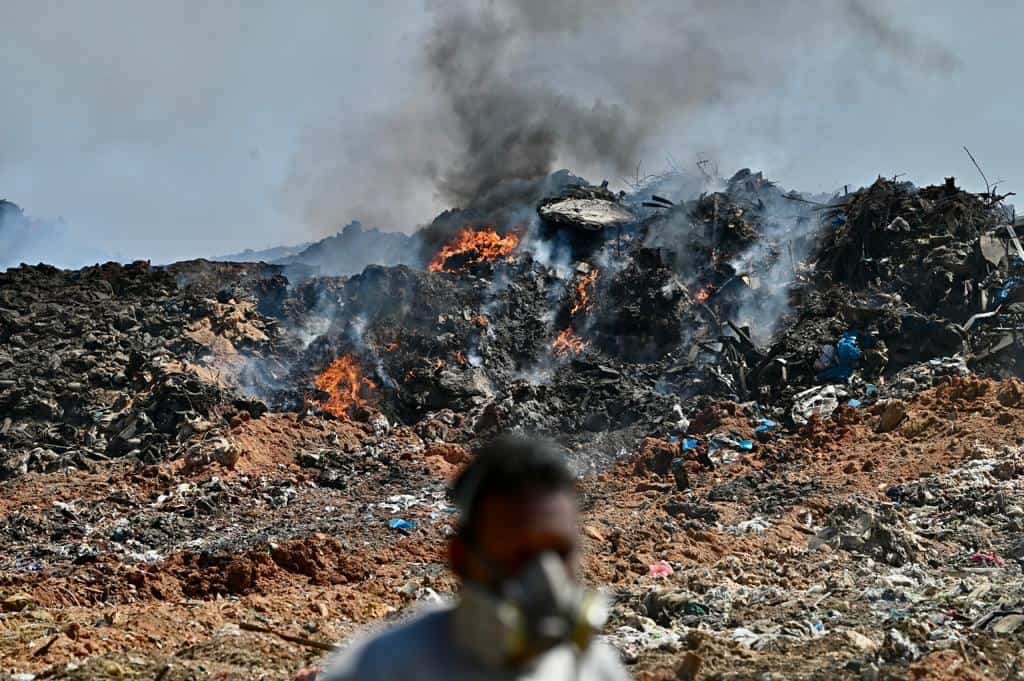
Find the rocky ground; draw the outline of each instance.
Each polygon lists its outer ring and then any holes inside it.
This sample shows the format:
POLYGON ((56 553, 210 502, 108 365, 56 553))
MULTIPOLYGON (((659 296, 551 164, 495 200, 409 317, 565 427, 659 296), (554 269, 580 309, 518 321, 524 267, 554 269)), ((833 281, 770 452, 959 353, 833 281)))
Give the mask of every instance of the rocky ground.
POLYGON ((1017 378, 1020 280, 997 196, 967 194, 947 184, 920 190, 884 180, 853 195, 822 200, 782 192, 756 174, 740 173, 717 190, 688 199, 661 186, 618 199, 601 188, 569 188, 566 200, 587 202, 588 219, 635 219, 603 237, 561 221, 544 228, 451 236, 480 244, 423 267, 371 267, 354 277, 299 277, 275 265, 190 262, 163 268, 109 264, 69 273, 40 265, 0 273, 0 546, 0 679, 285 679, 369 625, 399 618, 453 590, 443 551, 455 517, 445 488, 476 442, 511 427, 556 438, 581 474, 586 579, 609 590, 615 603, 606 634, 639 679, 1024 679, 1024 385, 1017 378))

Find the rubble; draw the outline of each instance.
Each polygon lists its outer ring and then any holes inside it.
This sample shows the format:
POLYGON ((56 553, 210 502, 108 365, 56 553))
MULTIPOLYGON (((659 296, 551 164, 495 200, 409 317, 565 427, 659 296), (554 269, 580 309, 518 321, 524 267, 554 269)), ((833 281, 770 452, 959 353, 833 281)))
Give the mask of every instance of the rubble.
POLYGON ((897 428, 906 416, 906 406, 901 400, 890 400, 881 405, 882 409, 876 428, 876 432, 889 432, 897 428))
POLYGON ((250 302, 227 298, 222 302, 179 288, 171 272, 154 270, 146 262, 123 266, 111 264, 70 273, 44 267, 12 269, 0 275, 1 336, 7 349, 0 357, 3 385, 0 406, 6 417, 0 454, 0 478, 70 467, 92 469, 97 463, 128 456, 150 463, 207 449, 235 414, 257 416, 267 408, 238 394, 236 372, 249 358, 272 352, 273 340, 280 335, 272 321, 261 317, 250 302))
POLYGON ((595 231, 627 225, 637 220, 633 214, 613 201, 600 198, 567 198, 540 205, 538 210, 540 217, 549 223, 556 225, 573 227, 579 229, 595 231))
POLYGON ((997 196, 964 192, 952 181, 928 188, 882 179, 859 191, 830 197, 800 196, 747 169, 686 196, 662 182, 621 195, 583 182, 554 183, 528 206, 503 209, 531 224, 466 219, 473 211, 447 212, 418 243, 434 250, 340 278, 280 265, 194 261, 166 266, 108 264, 73 272, 28 265, 0 273, 0 537, 7 550, 0 558, 0 672, 63 678, 281 676, 318 656, 299 641, 346 641, 359 628, 450 592, 455 580, 444 568, 444 544, 456 521, 445 487, 476 443, 503 430, 518 429, 555 438, 581 475, 585 578, 609 588, 616 606, 607 634, 641 678, 911 678, 956 655, 966 677, 1021 678, 1024 499, 1024 387, 1019 383, 1024 286, 1006 211, 997 196))

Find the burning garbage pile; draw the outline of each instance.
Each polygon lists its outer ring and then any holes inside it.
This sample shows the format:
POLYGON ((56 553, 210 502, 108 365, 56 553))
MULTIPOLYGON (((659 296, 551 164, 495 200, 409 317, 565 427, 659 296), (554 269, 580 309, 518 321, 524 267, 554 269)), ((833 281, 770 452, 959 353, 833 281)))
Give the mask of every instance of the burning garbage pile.
POLYGON ((467 270, 470 266, 493 261, 510 255, 519 244, 519 238, 514 231, 501 236, 493 228, 473 229, 468 227, 459 231, 454 240, 442 247, 429 263, 427 269, 432 272, 467 270))
POLYGON ((377 387, 373 381, 365 377, 355 358, 350 355, 345 355, 335 360, 314 379, 314 386, 328 397, 320 403, 324 410, 339 418, 348 418, 354 409, 367 409, 370 405, 377 387))
MULTIPOLYGON (((243 284, 211 280, 233 276, 211 264, 178 267, 178 280, 225 285, 210 303, 193 296, 144 299, 182 316, 177 332, 151 330, 166 340, 164 361, 218 375, 218 390, 237 390, 275 410, 318 409, 335 417, 366 422, 375 412, 396 423, 412 425, 441 409, 465 412, 468 423, 490 423, 495 429, 528 425, 576 447, 608 429, 633 442, 651 434, 670 435, 665 416, 677 401, 689 418, 711 397, 757 403, 764 416, 795 427, 808 420, 807 403, 823 418, 845 401, 863 405, 928 387, 953 363, 957 373, 1014 376, 1022 353, 1016 329, 1024 259, 1002 197, 960 191, 953 180, 925 189, 882 178, 862 190, 837 197, 809 197, 782 190, 758 173, 743 171, 697 197, 673 196, 657 185, 628 195, 577 182, 538 202, 535 228, 466 225, 438 246, 422 268, 373 266, 349 278, 315 277, 292 284, 273 266, 243 284), (614 381, 582 379, 591 366, 600 366, 614 381), (240 333, 220 320, 227 313, 240 333), (569 245, 552 256, 553 245, 569 245)), ((117 455, 146 448, 148 425, 177 438, 182 416, 167 421, 151 409, 142 423, 111 417, 84 450, 51 431, 52 445, 81 457, 94 450, 117 455)), ((36 397, 31 386, 7 377, 2 398, 12 414, 90 424, 88 397, 58 384, 54 392, 36 397)), ((29 299, 16 299, 19 276, 37 287, 32 270, 15 270, 5 299, 11 312, 5 328, 12 347, 33 346, 34 327, 22 328, 29 299)), ((42 446, 41 424, 20 440, 38 445, 9 459, 16 471, 63 458, 42 446)), ((139 350, 125 347, 123 368, 107 389, 152 379, 139 350)), ((114 336, 146 328, 154 317, 137 309, 111 319, 114 336)), ((180 296, 169 281, 151 284, 165 295, 180 296)), ((91 339, 84 321, 70 326, 91 339)), ((469 430, 460 436, 470 442, 479 435, 469 430)), ((169 277, 168 271, 155 270, 148 277, 169 277)), ((209 414, 186 410, 192 420, 209 414)))
MULTIPOLYGON (((712 673, 742 661, 783 675, 827 636, 837 678, 939 665, 949 650, 987 651, 990 673, 1012 658, 992 632, 1024 631, 1019 621, 1020 457, 1024 312, 1024 254, 1003 196, 965 192, 952 179, 930 188, 884 178, 855 192, 816 197, 783 190, 757 172, 697 182, 658 177, 626 194, 578 181, 543 184, 555 188, 528 206, 503 206, 503 217, 452 211, 419 265, 370 266, 350 277, 321 277, 272 265, 190 262, 164 267, 107 265, 69 273, 40 265, 0 273, 0 476, 10 499, 0 538, 27 553, 3 559, 0 595, 30 590, 36 600, 61 592, 38 581, 52 578, 81 602, 115 575, 134 590, 107 595, 114 608, 187 597, 212 609, 225 594, 283 617, 293 589, 316 586, 355 621, 368 621, 450 586, 433 568, 450 521, 443 483, 476 443, 501 431, 522 430, 554 438, 585 477, 589 576, 617 591, 611 639, 640 672, 679 667, 679 659, 704 659, 712 673), (60 475, 109 481, 87 500, 52 506, 42 490, 60 475), (356 562, 399 561, 379 571, 380 588, 356 562), (963 529, 989 524, 983 537, 963 529)), ((67 659, 48 648, 26 664, 67 659)))
POLYGON ((340 410, 319 398, 312 401, 338 417, 367 419, 375 411, 393 422, 414 424, 448 408, 464 414, 466 443, 496 429, 523 427, 555 437, 574 450, 614 432, 616 440, 635 442, 649 435, 674 436, 667 417, 676 404, 691 419, 712 398, 755 403, 765 419, 799 428, 811 417, 826 418, 842 405, 868 406, 925 389, 953 374, 1011 375, 1017 359, 1012 334, 993 335, 1013 311, 1003 301, 1014 289, 1012 238, 1000 198, 958 190, 953 181, 925 189, 881 178, 868 188, 841 196, 811 197, 784 191, 758 173, 742 171, 695 197, 666 198, 658 187, 628 195, 577 183, 538 203, 539 229, 500 232, 494 227, 462 227, 428 259, 426 271, 406 267, 373 268, 341 282, 331 301, 330 328, 297 357, 284 389, 270 399, 275 409, 297 404, 322 367, 347 356, 367 373, 348 407, 340 410), (576 211, 578 201, 622 218, 597 225, 591 213, 576 211), (551 243, 569 244, 555 261, 539 257, 551 243))
POLYGON ((561 331, 555 339, 552 348, 555 355, 558 356, 577 355, 587 348, 588 343, 576 335, 571 327, 567 327, 561 331))

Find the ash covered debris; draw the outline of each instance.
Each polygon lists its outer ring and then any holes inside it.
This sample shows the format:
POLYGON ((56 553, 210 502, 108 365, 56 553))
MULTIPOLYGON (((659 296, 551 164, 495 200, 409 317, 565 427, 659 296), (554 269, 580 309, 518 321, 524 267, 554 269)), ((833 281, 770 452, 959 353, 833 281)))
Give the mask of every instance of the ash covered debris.
POLYGON ((206 289, 216 277, 241 291, 256 266, 223 266, 199 262, 164 270, 150 267, 147 263, 111 264, 69 272, 46 266, 16 268, 0 274, 0 307, 2 311, 0 363, 0 410, 5 415, 0 425, 0 477, 18 476, 30 470, 55 471, 69 466, 90 469, 98 463, 127 456, 148 463, 181 456, 212 456, 217 428, 241 412, 258 417, 267 408, 239 393, 237 376, 251 356, 271 355, 281 334, 275 323, 259 314, 252 300, 235 300, 229 288, 206 289))
MULTIPOLYGON (((867 404, 910 386, 909 371, 957 356, 968 369, 992 376, 1012 375, 1020 356, 1017 326, 1024 276, 1000 197, 964 192, 952 180, 924 189, 882 178, 863 190, 822 200, 782 190, 759 173, 743 170, 699 196, 660 196, 643 188, 629 195, 582 182, 563 172, 525 192, 538 196, 532 223, 464 224, 427 259, 428 271, 406 266, 372 266, 347 279, 304 274, 293 282, 281 266, 184 263, 165 268, 100 268, 73 274, 43 269, 10 270, 4 294, 6 352, 3 400, 13 414, 57 420, 79 414, 92 436, 69 430, 48 443, 79 458, 94 450, 119 455, 149 446, 140 428, 179 438, 181 423, 211 414, 169 401, 170 421, 151 405, 142 424, 107 415, 125 436, 100 429, 88 404, 90 385, 64 378, 77 366, 98 386, 110 389, 151 388, 153 361, 204 373, 219 390, 243 389, 277 409, 314 409, 332 397, 314 379, 334 361, 348 356, 375 388, 373 400, 359 400, 364 420, 373 411, 410 426, 444 408, 463 413, 481 429, 526 427, 560 437, 572 447, 599 440, 630 442, 651 434, 670 435, 668 412, 677 400, 691 417, 710 395, 759 405, 765 414, 788 423, 796 396, 831 383, 843 384, 844 399, 867 404), (54 310, 34 300, 49 288, 73 301, 64 341, 40 335, 59 350, 36 372, 23 363, 54 310), (608 221, 583 216, 565 201, 597 201, 608 221), (114 342, 120 349, 100 362, 90 352, 114 342), (586 241, 552 256, 551 243, 586 241)), ((449 212, 417 239, 429 244, 453 218, 449 212)), ((30 458, 66 459, 51 451, 37 451, 30 458)), ((39 444, 46 439, 33 430, 20 440, 39 444)), ((468 443, 480 435, 471 428, 460 435, 468 443)))
POLYGON ((635 215, 617 201, 622 197, 608 190, 607 183, 600 187, 593 187, 582 185, 570 185, 561 196, 546 199, 539 204, 537 211, 542 220, 553 225, 593 231, 625 226, 636 221, 635 215))
POLYGON ((289 264, 185 262, 163 267, 111 264, 70 272, 44 266, 14 268, 0 275, 0 473, 13 510, 0 521, 0 538, 18 550, 1 559, 0 596, 9 597, 53 579, 80 601, 122 607, 187 598, 206 605, 226 596, 243 602, 314 585, 340 601, 373 600, 353 618, 364 621, 451 587, 437 567, 449 516, 443 485, 475 444, 505 430, 521 430, 555 437, 584 476, 586 535, 596 556, 587 573, 617 591, 611 639, 640 672, 698 656, 720 672, 752 655, 761 670, 783 674, 823 639, 831 645, 825 663, 840 678, 861 678, 862 669, 901 673, 953 648, 987 653, 992 673, 1014 659, 1001 646, 1019 627, 1021 493, 1024 390, 1019 382, 1024 316, 1024 270, 1008 211, 997 196, 964 192, 951 181, 924 188, 884 179, 853 193, 822 197, 787 191, 747 169, 730 178, 659 178, 624 195, 562 173, 518 189, 514 204, 449 211, 408 242, 409 264, 370 265, 352 276, 326 276, 289 264), (41 487, 61 476, 102 482, 62 492, 57 504, 39 504, 41 487), (564 202, 591 201, 614 218, 597 230, 564 202))

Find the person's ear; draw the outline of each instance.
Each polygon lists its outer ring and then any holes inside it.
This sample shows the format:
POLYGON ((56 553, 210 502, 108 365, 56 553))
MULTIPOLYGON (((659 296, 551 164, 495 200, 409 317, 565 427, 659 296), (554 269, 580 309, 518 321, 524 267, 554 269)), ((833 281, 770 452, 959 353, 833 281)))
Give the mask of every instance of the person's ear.
POLYGON ((454 573, 459 577, 463 579, 468 575, 468 548, 464 539, 460 535, 455 535, 450 541, 448 545, 448 556, 449 564, 454 573))

